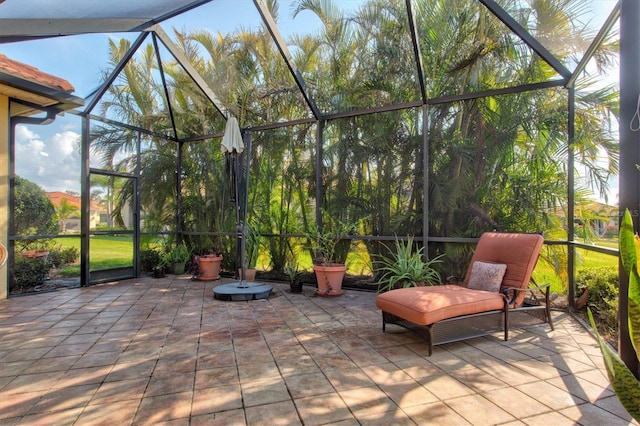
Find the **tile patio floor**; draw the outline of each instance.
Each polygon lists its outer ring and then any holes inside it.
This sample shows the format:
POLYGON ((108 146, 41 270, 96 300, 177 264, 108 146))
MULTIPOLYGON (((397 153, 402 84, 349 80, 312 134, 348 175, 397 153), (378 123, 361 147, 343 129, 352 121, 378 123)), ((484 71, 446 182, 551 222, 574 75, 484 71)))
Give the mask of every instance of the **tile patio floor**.
POLYGON ((206 425, 336 425, 428 425, 490 424, 531 425, 634 425, 610 389, 600 354, 593 338, 566 313, 555 312, 556 331, 550 332, 547 326, 513 332, 508 343, 493 336, 437 347, 432 357, 426 357, 427 345, 414 334, 394 325, 383 335, 380 314, 374 306, 375 294, 349 290, 340 298, 315 298, 312 288, 305 287, 304 294, 290 294, 287 285, 274 284, 274 294, 267 300, 244 302, 215 301, 211 289, 221 283, 204 283, 170 275, 167 279, 142 279, 0 300, 0 425, 125 425, 129 424, 206 425))

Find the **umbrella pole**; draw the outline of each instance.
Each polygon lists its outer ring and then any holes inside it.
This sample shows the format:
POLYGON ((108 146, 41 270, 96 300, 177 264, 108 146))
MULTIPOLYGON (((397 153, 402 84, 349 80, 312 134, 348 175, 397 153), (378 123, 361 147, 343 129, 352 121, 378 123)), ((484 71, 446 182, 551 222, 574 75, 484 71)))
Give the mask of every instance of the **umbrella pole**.
MULTIPOLYGON (((248 206, 249 182, 249 171, 251 160, 251 131, 246 131, 242 136, 246 156, 243 156, 236 151, 234 151, 233 163, 237 171, 232 175, 235 179, 234 189, 230 189, 236 197, 236 237, 241 241, 235 245, 239 250, 240 264, 240 278, 239 282, 220 285, 213 288, 214 297, 217 299, 231 301, 235 300, 240 301, 263 299, 268 298, 272 291, 272 287, 267 285, 254 282, 250 283, 246 283, 246 235, 247 231, 246 222, 248 206), (243 162, 247 170, 243 171, 243 162)), ((223 143, 224 147, 228 146, 223 143)))
POLYGON ((240 273, 238 285, 239 288, 246 287, 245 270, 244 268, 245 256, 244 252, 246 247, 244 227, 242 213, 241 191, 242 179, 242 154, 240 153, 234 152, 234 174, 235 186, 234 184, 236 215, 236 235, 238 251, 240 262, 240 273))
POLYGON ((240 254, 241 264, 240 286, 247 286, 246 279, 246 222, 249 187, 249 170, 251 158, 251 131, 246 131, 243 135, 243 141, 245 146, 244 153, 244 165, 241 160, 239 167, 241 179, 237 180, 238 184, 237 187, 243 186, 237 199, 238 213, 239 218, 238 222, 239 230, 241 234, 240 254), (246 172, 244 170, 246 166, 246 172))

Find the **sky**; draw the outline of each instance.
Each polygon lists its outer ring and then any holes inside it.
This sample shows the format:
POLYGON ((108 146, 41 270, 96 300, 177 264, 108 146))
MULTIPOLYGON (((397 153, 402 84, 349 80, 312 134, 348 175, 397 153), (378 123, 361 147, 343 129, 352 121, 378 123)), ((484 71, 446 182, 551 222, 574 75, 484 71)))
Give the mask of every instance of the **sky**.
MULTIPOLYGON (((81 124, 80 117, 66 113, 47 126, 18 126, 16 137, 16 174, 38 184, 46 191, 80 191, 80 155, 79 148, 81 124)), ((125 37, 133 40, 138 34, 93 34, 0 45, 0 52, 11 58, 36 67, 43 71, 68 80, 75 88, 74 95, 84 97, 98 87, 101 75, 108 67, 108 39, 125 37)), ((163 29, 171 36, 173 27, 180 29, 210 29, 224 33, 231 32, 239 27, 252 28, 261 25, 261 19, 251 0, 216 0, 209 4, 162 24, 163 29)), ((291 0, 280 0, 279 27, 285 39, 294 32, 314 32, 320 27, 319 20, 309 12, 301 12, 294 21, 291 17, 291 0)), ((598 27, 607 17, 616 0, 593 0, 595 13, 589 16, 598 27)), ((336 3, 347 12, 360 7, 364 0, 340 0, 336 3)), ((611 196, 617 197, 617 181, 614 181, 611 196)), ((98 164, 92 161, 92 166, 98 164)))

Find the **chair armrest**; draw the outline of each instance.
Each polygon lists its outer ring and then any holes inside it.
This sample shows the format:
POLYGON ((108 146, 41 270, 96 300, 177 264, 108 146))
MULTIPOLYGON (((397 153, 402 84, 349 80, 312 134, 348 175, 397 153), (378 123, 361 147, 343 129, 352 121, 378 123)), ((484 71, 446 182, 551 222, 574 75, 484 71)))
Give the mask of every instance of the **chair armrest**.
POLYGON ((450 276, 446 278, 446 283, 449 284, 453 284, 460 285, 464 280, 464 278, 455 276, 450 276))
POLYGON ((525 288, 506 287, 502 287, 502 292, 509 291, 509 290, 518 291, 525 291, 538 290, 544 290, 544 289, 548 290, 550 287, 550 283, 548 283, 541 285, 529 286, 525 288))
POLYGON ((529 286, 525 288, 507 287, 502 287, 501 291, 508 300, 509 305, 511 305, 515 302, 516 296, 519 292, 532 292, 532 296, 537 300, 537 298, 533 292, 533 291, 537 290, 541 291, 544 295, 547 304, 547 306, 549 302, 550 288, 550 283, 545 283, 547 284, 529 286))

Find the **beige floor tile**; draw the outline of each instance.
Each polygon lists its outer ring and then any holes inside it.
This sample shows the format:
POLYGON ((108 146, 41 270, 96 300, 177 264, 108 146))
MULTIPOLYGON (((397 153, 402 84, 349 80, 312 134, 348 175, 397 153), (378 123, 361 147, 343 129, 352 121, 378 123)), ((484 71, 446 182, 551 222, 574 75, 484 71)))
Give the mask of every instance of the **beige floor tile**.
POLYGON ((61 411, 37 413, 24 416, 15 425, 21 425, 37 426, 42 425, 65 425, 78 424, 77 421, 82 412, 83 408, 72 408, 61 411))
POLYGON ((277 358, 276 362, 281 375, 284 377, 303 374, 310 374, 321 373, 321 370, 318 366, 313 358, 305 353, 304 355, 296 356, 291 356, 284 358, 277 358))
POLYGON ((584 379, 571 375, 560 378, 553 379, 546 381, 557 387, 568 392, 582 400, 588 401, 592 403, 601 398, 605 398, 614 395, 613 391, 609 388, 604 388, 584 379))
POLYGON ((356 367, 352 369, 331 370, 323 372, 332 385, 337 391, 341 391, 351 389, 365 387, 370 387, 376 384, 360 369, 356 367))
POLYGON ((527 418, 520 420, 529 426, 575 426, 576 424, 574 421, 563 415, 558 412, 549 412, 542 414, 538 415, 527 418))
POLYGON ((339 422, 347 420, 356 420, 353 416, 343 401, 337 393, 326 394, 293 400, 299 413, 300 417, 305 425, 337 424, 339 422))
POLYGON ((318 371, 318 373, 294 375, 288 376, 285 379, 286 385, 293 399, 334 392, 334 388, 324 374, 318 371))
POLYGON ((403 410, 417 425, 427 425, 468 426, 472 424, 453 410, 443 402, 436 402, 434 403, 419 405, 403 408, 403 410))
POLYGON ((583 399, 573 396, 568 392, 557 387, 549 383, 542 381, 517 386, 516 388, 529 396, 554 410, 559 410, 578 404, 585 402, 583 399))
POLYGON ((516 420, 516 418, 508 413, 504 410, 481 395, 475 394, 453 399, 446 400, 446 404, 472 424, 476 426, 499 424, 516 420))
POLYGON ((501 361, 485 364, 481 369, 488 374, 507 383, 512 386, 539 381, 539 378, 523 370, 514 367, 513 365, 505 363, 501 361))
POLYGON ((609 397, 600 399, 593 404, 615 415, 632 424, 637 425, 638 423, 637 421, 633 420, 629 414, 624 408, 616 395, 609 397))
POLYGON ((241 384, 259 380, 277 377, 280 377, 279 369, 274 361, 267 362, 263 362, 247 364, 238 364, 238 372, 241 384))
POLYGON ((216 352, 200 351, 198 352, 197 361, 197 369, 206 369, 223 367, 234 366, 235 368, 236 362, 235 355, 232 350, 225 350, 223 351, 214 351, 216 352))
POLYGON ((411 425, 412 426, 416 424, 402 409, 395 409, 397 410, 376 413, 368 414, 356 414, 356 418, 362 425, 375 426, 377 425, 382 426, 386 426, 390 425, 397 426, 411 425))
POLYGON ((478 368, 476 369, 465 369, 451 372, 450 376, 454 378, 476 392, 482 393, 497 389, 503 388, 509 386, 503 381, 487 373, 483 370, 478 368))
POLYGON ((188 419, 191 412, 192 398, 192 392, 179 393, 155 396, 146 397, 142 399, 134 420, 134 424, 147 425, 159 424, 168 420, 181 419, 188 419))
POLYGON ((365 415, 390 411, 394 411, 398 408, 394 401, 388 397, 386 393, 381 390, 377 387, 366 387, 362 388, 347 390, 339 392, 339 394, 351 412, 357 417, 360 415, 365 415))
POLYGON ((578 424, 585 425, 625 426, 630 424, 628 420, 619 417, 596 406, 589 404, 581 404, 575 406, 569 407, 560 411, 560 413, 569 418, 578 424))
POLYGON ((5 385, 2 390, 2 395, 8 395, 20 393, 26 393, 36 391, 40 391, 44 392, 50 389, 65 373, 64 371, 58 371, 54 372, 50 372, 38 374, 26 374, 15 377, 12 381, 5 385))
POLYGON ((227 367, 204 369, 198 369, 195 374, 195 390, 199 389, 213 387, 219 387, 231 385, 240 385, 237 368, 233 367, 227 367))
POLYGON ((482 393, 483 396, 516 418, 525 418, 550 412, 551 410, 548 406, 541 403, 535 399, 514 388, 509 387, 482 393))
POLYGON ((61 411, 84 407, 89 402, 96 391, 99 385, 95 384, 90 385, 74 386, 62 388, 51 389, 40 398, 29 410, 29 414, 57 411, 61 411))
POLYGON ((139 404, 139 400, 131 400, 129 401, 119 401, 106 404, 88 405, 82 412, 78 418, 76 424, 81 425, 101 426, 124 425, 128 425, 132 423, 136 413, 139 404))
POLYGON ((102 383, 113 367, 110 365, 103 365, 103 366, 83 368, 74 368, 67 371, 65 373, 51 388, 62 388, 90 384, 98 384, 102 383))
POLYGON ((25 415, 40 399, 42 396, 42 392, 26 392, 28 393, 10 394, 0 393, 0 421, 4 422, 8 419, 13 418, 18 418, 25 415))
POLYGON ((321 369, 328 369, 326 370, 335 369, 346 369, 355 368, 356 364, 344 353, 340 352, 338 353, 332 353, 320 356, 315 358, 316 362, 321 369))
POLYGON ((419 382, 429 391, 441 400, 445 400, 462 396, 473 394, 473 390, 456 379, 446 374, 442 374, 420 380, 419 382))
POLYGON ((543 380, 562 376, 568 374, 563 370, 561 370, 554 366, 550 363, 536 359, 530 359, 528 360, 518 361, 509 363, 514 367, 514 369, 523 371, 533 376, 543 380))
POLYGON ((392 384, 397 382, 408 381, 412 378, 406 373, 400 369, 394 364, 390 363, 386 363, 381 365, 364 367, 362 369, 368 377, 376 383, 381 384, 392 384))
POLYGON ((261 405, 277 402, 287 401, 291 399, 289 392, 283 379, 278 377, 279 378, 269 378, 250 382, 242 385, 242 395, 245 407, 261 405))
POLYGON ((90 404, 109 404, 114 402, 132 400, 137 400, 141 399, 149 381, 149 377, 143 377, 119 381, 103 382, 92 397, 90 404))
POLYGON ((246 408, 246 419, 247 425, 266 425, 285 426, 302 425, 302 423, 295 408, 293 401, 284 401, 282 402, 269 404, 246 408))
POLYGON ((154 374, 149 381, 144 396, 146 397, 150 396, 186 392, 191 391, 194 387, 194 372, 178 372, 164 372, 161 374, 154 374))
POLYGON ((199 389, 194 392, 191 410, 191 416, 197 416, 221 412, 238 409, 243 407, 242 394, 239 384, 234 386, 228 386, 209 388, 199 389))
POLYGON ((400 382, 393 384, 383 384, 379 385, 383 392, 385 392, 400 408, 404 408, 417 405, 421 405, 438 401, 437 397, 432 393, 430 392, 419 383, 415 381, 408 381, 406 382, 400 382))
POLYGON ((236 410, 224 411, 223 412, 208 414, 192 416, 190 426, 246 426, 245 413, 241 408, 236 410))

